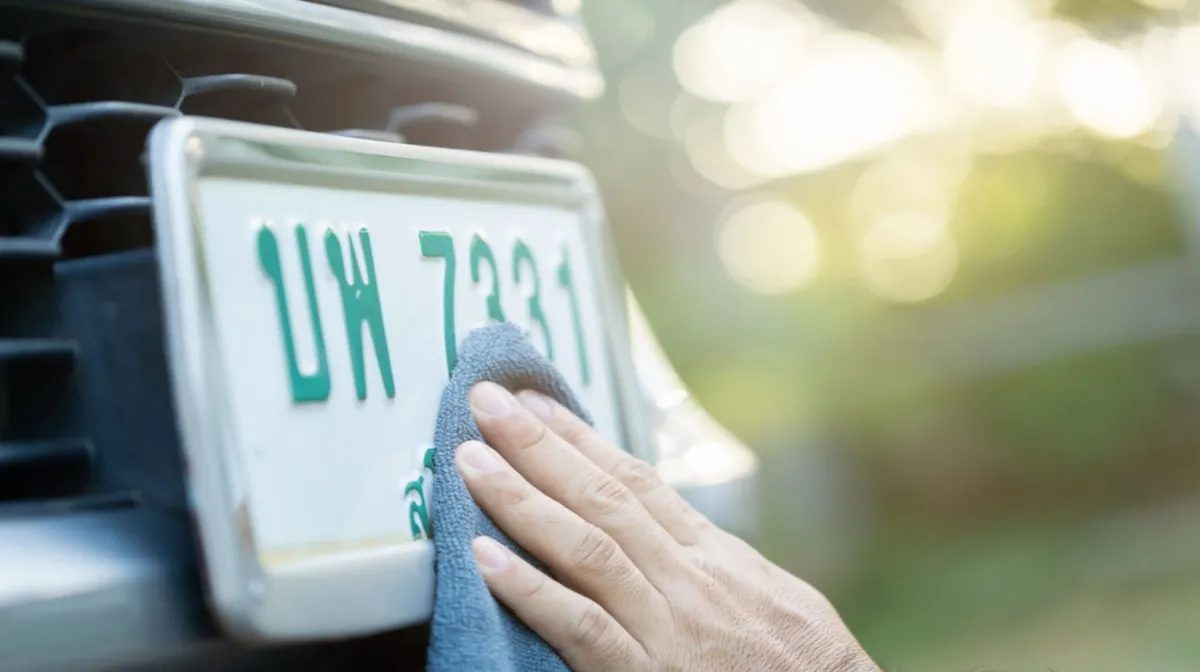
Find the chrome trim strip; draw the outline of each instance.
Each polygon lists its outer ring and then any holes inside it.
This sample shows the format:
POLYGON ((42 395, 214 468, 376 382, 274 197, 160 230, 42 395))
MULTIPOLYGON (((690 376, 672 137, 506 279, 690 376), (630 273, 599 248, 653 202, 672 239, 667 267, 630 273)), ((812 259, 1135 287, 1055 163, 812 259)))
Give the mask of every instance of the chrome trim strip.
POLYGON ((218 641, 197 591, 199 578, 188 526, 183 518, 161 511, 135 510, 10 519, 0 518, 0 659, 6 672, 110 667, 170 655, 193 653, 218 641))
MULTIPOLYGON (((342 644, 333 652, 319 644, 286 647, 254 648, 240 646, 218 633, 203 598, 191 524, 181 513, 143 507, 125 510, 26 517, 0 516, 0 668, 7 672, 97 672, 165 670, 199 672, 234 669, 264 671, 296 670, 332 672, 346 669, 346 660, 360 660, 361 646, 377 647, 371 642, 342 644)), ((418 633, 390 635, 383 646, 400 652, 416 645, 418 633)))
POLYGON ((595 60, 595 52, 580 22, 574 19, 536 11, 507 0, 309 0, 381 16, 399 16, 429 17, 499 39, 537 54, 577 66, 586 66, 595 60))
POLYGON ((754 471, 733 476, 721 482, 704 485, 691 485, 678 488, 681 495, 698 511, 722 529, 753 543, 758 531, 758 472, 754 471))
MULTIPOLYGON (((330 47, 418 61, 434 67, 484 75, 516 84, 538 88, 548 93, 582 99, 595 99, 603 93, 604 81, 593 65, 566 65, 485 39, 418 24, 300 0, 56 0, 52 8, 91 13, 118 12, 136 17, 157 19, 307 41, 330 47)), ((46 0, 17 0, 18 4, 41 10, 48 9, 46 0)))

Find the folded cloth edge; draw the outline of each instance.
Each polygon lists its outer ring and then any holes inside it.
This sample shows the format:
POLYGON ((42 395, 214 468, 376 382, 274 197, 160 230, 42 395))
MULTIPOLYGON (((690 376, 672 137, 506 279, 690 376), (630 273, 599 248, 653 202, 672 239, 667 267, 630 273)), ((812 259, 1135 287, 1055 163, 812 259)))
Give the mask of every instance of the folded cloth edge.
POLYGON ((426 665, 429 672, 549 672, 569 669, 548 645, 491 596, 475 564, 471 548, 472 539, 481 535, 491 536, 540 568, 540 564, 511 541, 475 504, 455 467, 454 454, 461 442, 484 439, 473 419, 467 397, 471 388, 481 381, 492 381, 514 392, 528 388, 548 395, 591 424, 589 416, 554 365, 533 347, 516 325, 502 323, 473 330, 462 343, 456 365, 441 399, 434 439, 434 465, 431 498, 433 541, 436 553, 435 600, 426 665))

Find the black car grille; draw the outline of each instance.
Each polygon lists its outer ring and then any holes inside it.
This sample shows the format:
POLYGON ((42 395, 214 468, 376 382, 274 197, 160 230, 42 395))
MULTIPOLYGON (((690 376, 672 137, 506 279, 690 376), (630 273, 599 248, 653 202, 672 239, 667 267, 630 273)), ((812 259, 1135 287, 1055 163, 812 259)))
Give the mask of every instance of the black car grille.
POLYGON ((159 120, 183 114, 211 116, 272 125, 486 151, 531 150, 550 154, 562 142, 535 122, 547 106, 531 96, 498 95, 484 84, 466 86, 455 77, 425 72, 419 67, 323 50, 319 45, 282 43, 157 24, 125 24, 120 17, 67 18, 42 11, 0 8, 0 514, 106 506, 131 506, 142 500, 180 507, 185 500, 163 348, 154 240, 143 157, 146 134, 159 120))

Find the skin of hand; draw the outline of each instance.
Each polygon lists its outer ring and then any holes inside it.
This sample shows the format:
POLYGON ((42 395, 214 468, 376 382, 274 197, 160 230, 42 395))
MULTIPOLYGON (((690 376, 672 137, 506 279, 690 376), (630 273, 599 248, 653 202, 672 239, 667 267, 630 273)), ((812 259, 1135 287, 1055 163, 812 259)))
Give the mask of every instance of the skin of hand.
POLYGON ((553 400, 528 390, 514 395, 494 383, 480 383, 468 395, 476 422, 488 444, 467 441, 456 451, 456 464, 475 500, 512 539, 545 564, 549 577, 486 536, 474 539, 473 550, 478 567, 492 593, 561 655, 575 672, 685 670, 699 672, 801 670, 811 672, 875 672, 879 670, 849 632, 828 600, 811 586, 769 562, 744 541, 717 528, 658 478, 655 469, 605 441, 596 431, 553 400))

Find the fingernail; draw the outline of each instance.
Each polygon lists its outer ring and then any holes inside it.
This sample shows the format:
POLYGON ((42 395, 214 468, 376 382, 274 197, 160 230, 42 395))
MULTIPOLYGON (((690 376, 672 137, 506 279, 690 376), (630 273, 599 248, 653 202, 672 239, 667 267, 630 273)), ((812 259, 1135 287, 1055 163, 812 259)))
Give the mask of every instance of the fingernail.
POLYGON ((540 419, 544 421, 548 421, 553 413, 553 408, 549 399, 540 393, 527 390, 519 393, 516 397, 522 406, 523 406, 540 419))
POLYGON ((497 472, 504 468, 504 464, 497 454, 484 444, 476 441, 468 441, 459 446, 456 454, 460 460, 473 470, 484 473, 497 472))
POLYGON ((502 548, 498 542, 488 537, 482 536, 474 539, 472 545, 473 553, 477 563, 483 568, 490 571, 499 571, 504 569, 510 564, 507 552, 502 548))
POLYGON ((513 409, 512 395, 506 389, 492 382, 483 382, 473 387, 469 394, 469 402, 473 409, 486 416, 500 418, 507 416, 513 409))

